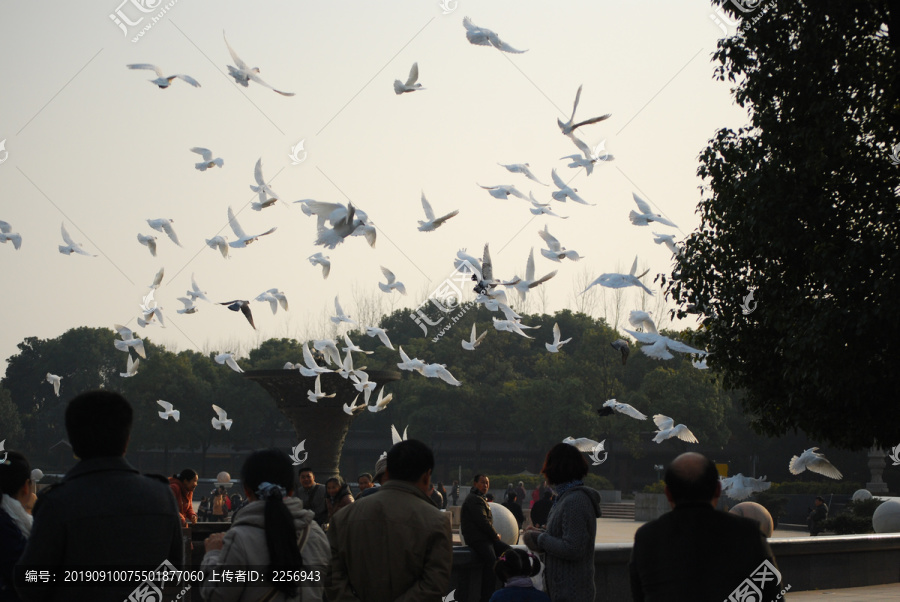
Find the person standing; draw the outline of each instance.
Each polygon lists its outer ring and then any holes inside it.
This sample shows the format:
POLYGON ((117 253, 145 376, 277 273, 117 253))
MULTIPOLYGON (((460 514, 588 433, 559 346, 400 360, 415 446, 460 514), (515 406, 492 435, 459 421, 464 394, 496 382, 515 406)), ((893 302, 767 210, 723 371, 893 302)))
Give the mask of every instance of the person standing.
POLYGON ((348 484, 343 481, 340 477, 331 477, 325 482, 327 514, 329 522, 337 511, 355 501, 348 484))
POLYGON ((633 599, 637 602, 680 600, 775 600, 781 591, 780 576, 771 550, 756 521, 717 510, 715 506, 721 494, 721 483, 714 463, 700 453, 688 452, 674 459, 665 472, 665 494, 673 510, 640 527, 636 532, 629 566, 633 599))
POLYGON ((473 486, 471 491, 465 499, 461 508, 460 530, 466 546, 470 547, 475 553, 482 565, 481 592, 480 598, 482 602, 487 602, 496 588, 496 577, 493 572, 493 568, 498 556, 511 547, 502 542, 498 533, 494 530, 492 513, 485 497, 488 491, 490 484, 489 478, 483 474, 476 474, 473 480, 473 486))
POLYGON ((583 480, 589 469, 583 453, 573 446, 566 443, 558 443, 547 453, 542 471, 548 482, 556 491, 558 497, 551 509, 545 530, 532 527, 525 531, 524 538, 525 545, 531 550, 545 553, 545 588, 553 602, 564 602, 595 599, 594 571, 594 548, 601 501, 599 492, 583 485, 583 480))
POLYGON ((303 503, 304 508, 311 510, 315 513, 315 521, 321 526, 327 524, 328 520, 328 510, 326 502, 326 493, 324 485, 316 483, 315 479, 315 475, 312 469, 308 467, 302 467, 299 472, 300 487, 295 494, 303 503))
POLYGON ((453 553, 450 523, 445 515, 435 508, 426 493, 430 486, 434 460, 433 452, 421 441, 410 439, 396 444, 388 451, 383 483, 377 494, 363 497, 334 516, 327 533, 331 548, 331 565, 326 594, 331 602, 395 602, 399 600, 439 602, 449 589, 453 553), (390 550, 384 547, 390 541, 390 550))
POLYGON ((25 549, 32 528, 33 520, 31 513, 36 498, 32 492, 31 467, 25 456, 15 451, 7 451, 5 461, 0 464, 0 493, 2 497, 0 504, 0 602, 16 602, 20 600, 14 589, 13 568, 25 549))
POLYGON ((447 508, 448 502, 448 494, 442 482, 440 480, 436 488, 435 488, 437 492, 441 495, 442 500, 441 509, 444 510, 447 508))
POLYGON ((811 536, 816 536, 822 531, 823 523, 827 518, 828 514, 828 507, 825 503, 823 497, 817 496, 814 501, 815 506, 810 513, 807 520, 809 531, 811 536))
POLYGON ((212 497, 211 505, 212 521, 215 522, 224 522, 227 516, 227 506, 225 500, 226 496, 223 488, 221 487, 215 491, 212 497))
MULTIPOLYGON (((84 392, 70 401, 65 411, 65 426, 73 452, 79 460, 60 482, 42 491, 34 508, 34 521, 29 541, 18 565, 23 570, 33 567, 55 567, 62 569, 81 567, 157 567, 167 561, 179 569, 183 564, 181 522, 175 499, 165 477, 140 474, 124 457, 130 436, 133 419, 133 408, 123 396, 110 390, 84 392)), ((24 601, 57 601, 73 602, 127 599, 135 589, 135 583, 125 581, 68 587, 58 584, 25 584, 16 589, 24 601)))
POLYGON ((521 529, 524 522, 524 514, 518 502, 517 495, 514 491, 509 495, 509 499, 501 505, 508 509, 513 515, 518 525, 518 528, 521 529))
POLYGON ((453 480, 450 495, 453 506, 458 506, 458 502, 460 490, 459 482, 457 480, 453 480))
POLYGON ((522 509, 526 500, 527 493, 523 481, 519 481, 515 489, 516 494, 520 509, 522 509))
POLYGON ((193 493, 199 481, 199 475, 193 470, 189 468, 185 468, 179 473, 169 478, 169 484, 177 503, 179 510, 179 514, 182 520, 182 526, 187 526, 196 523, 198 519, 193 507, 193 493))
POLYGON ((545 528, 546 526, 550 511, 552 507, 552 490, 546 490, 542 498, 533 504, 530 517, 533 526, 539 528, 545 528))

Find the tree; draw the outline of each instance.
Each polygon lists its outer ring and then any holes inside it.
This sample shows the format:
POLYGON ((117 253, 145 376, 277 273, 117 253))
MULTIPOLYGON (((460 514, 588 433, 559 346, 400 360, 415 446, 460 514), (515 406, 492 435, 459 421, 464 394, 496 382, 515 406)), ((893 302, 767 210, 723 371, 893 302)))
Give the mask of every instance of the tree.
MULTIPOLYGON (((698 341, 711 351, 709 364, 722 371, 727 386, 745 390, 744 406, 755 429, 776 437, 797 430, 835 446, 856 449, 900 439, 900 406, 894 398, 899 384, 897 344, 900 328, 892 307, 900 297, 900 205, 900 167, 891 163, 891 146, 900 141, 900 1, 847 2, 824 1, 770 4, 743 32, 718 42, 716 78, 735 82, 734 100, 749 111, 750 125, 737 131, 722 128, 702 153, 698 173, 703 179, 700 228, 688 238, 667 286, 683 318, 689 310, 704 315, 698 341)), ((737 18, 741 16, 729 2, 717 2, 737 18)))

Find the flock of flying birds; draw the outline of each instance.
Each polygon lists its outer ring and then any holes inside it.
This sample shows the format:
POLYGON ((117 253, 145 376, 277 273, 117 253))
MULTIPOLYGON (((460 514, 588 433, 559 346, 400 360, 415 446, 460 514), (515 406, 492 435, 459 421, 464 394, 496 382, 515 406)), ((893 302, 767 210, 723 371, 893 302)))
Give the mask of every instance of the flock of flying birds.
MULTIPOLYGON (((458 271, 469 274, 475 283, 476 303, 493 312, 501 311, 504 319, 492 318, 495 330, 509 332, 531 339, 525 330, 531 329, 511 307, 504 289, 515 289, 523 302, 530 290, 556 277, 558 269, 536 279, 533 247, 528 256, 523 277, 496 280, 488 242, 480 260, 460 249, 453 264, 458 271)), ((357 346, 344 334, 343 358, 334 340, 312 340, 317 356, 304 343, 302 363, 284 365, 316 380, 307 397, 311 403, 336 395, 322 392, 320 374, 332 371, 351 381, 364 400, 344 405, 344 411, 352 415, 367 408, 371 412, 383 411, 393 396, 381 390, 374 404, 369 404, 371 394, 378 386, 362 368, 354 368, 352 353, 372 354, 357 346)), ((351 236, 361 236, 374 248, 378 232, 367 214, 355 206, 305 199, 296 201, 305 215, 317 217, 315 245, 333 250, 351 236)), ((579 85, 568 121, 556 120, 560 130, 580 152, 562 157, 569 168, 583 169, 589 177, 598 163, 615 160, 600 144, 593 148, 575 135, 579 128, 605 121, 611 114, 575 121, 582 91, 579 85)), ((624 330, 640 343, 642 352, 659 361, 673 358, 672 351, 706 357, 706 352, 660 334, 648 311, 631 311, 629 321, 637 330, 624 330)), ((217 234, 205 242, 227 259, 231 249, 242 249, 277 230, 276 226, 258 234, 246 234, 229 205, 226 215, 235 240, 217 234)), ((128 327, 114 325, 121 339, 115 341, 116 348, 129 354, 122 377, 134 376, 145 353, 142 340, 128 327)), ((477 184, 495 199, 508 200, 511 196, 529 203, 530 213, 566 219, 550 209, 551 202, 540 203, 531 191, 527 196, 511 184, 485 186, 477 184)), ((457 386, 461 384, 444 365, 409 357, 400 347, 398 367, 457 386)), ((227 65, 228 75, 245 88, 251 81, 287 97, 295 94, 279 90, 262 80, 257 67, 250 68, 235 52, 223 34, 226 46, 236 66, 227 65)), ((590 283, 583 293, 596 285, 616 289, 635 286, 650 296, 655 295, 640 279, 648 273, 637 274, 637 256, 628 274, 604 273, 590 283)), ((160 269, 142 300, 137 322, 141 327, 166 323, 154 295, 163 280, 164 269, 160 269)), ((791 460, 790 469, 795 474, 808 469, 836 479, 842 476, 814 447, 791 460)), ((252 189, 259 197, 250 207, 257 212, 285 202, 265 180, 260 157, 254 168, 252 189)), ((468 40, 472 45, 490 46, 507 53, 524 53, 501 40, 497 32, 474 25, 467 16, 463 22, 468 40)), ((673 437, 692 443, 699 443, 689 428, 662 414, 652 416, 657 428, 653 441, 659 443, 673 437)), ((565 246, 545 227, 537 233, 547 246, 539 251, 550 262, 579 261, 584 256, 565 246)), ((633 226, 659 225, 677 227, 673 222, 653 211, 646 201, 633 192, 636 208, 627 215, 633 226)), ((141 63, 126 65, 128 69, 153 71, 157 77, 148 81, 164 90, 177 79, 198 88, 202 85, 193 77, 183 74, 167 75, 155 64, 141 63)), ((560 203, 572 202, 594 207, 565 182, 553 167, 550 176, 555 188, 550 197, 560 203)), ((437 217, 423 191, 421 201, 426 220, 419 220, 418 231, 431 233, 460 213, 458 209, 437 217)), ((212 303, 192 274, 190 291, 177 299, 185 306, 176 313, 189 315, 198 311, 197 299, 212 303)), ((414 63, 405 82, 396 79, 393 86, 397 95, 426 90, 419 80, 419 63, 414 63)), ((618 413, 643 421, 648 417, 629 405, 611 399, 597 411, 603 416, 618 413)), ((188 149, 202 158, 194 167, 201 172, 224 166, 224 160, 205 147, 193 147, 188 149)), ((288 311, 287 297, 274 287, 257 295, 253 301, 269 304, 274 315, 279 308, 288 311)), ((170 218, 153 218, 145 220, 154 231, 165 234, 174 244, 182 247, 170 218)), ((62 223, 60 253, 94 256, 73 240, 62 223)), ((386 282, 378 284, 383 293, 407 292, 391 270, 381 266, 386 282)), ((250 301, 240 299, 218 303, 242 314, 255 330, 250 301)), ((546 187, 531 170, 528 163, 499 164, 510 173, 517 174, 546 187)), ((0 220, 0 243, 12 242, 18 251, 23 238, 6 222, 0 220)), ((322 266, 322 278, 329 278, 331 259, 320 251, 307 258, 313 266, 322 266)), ((563 339, 558 324, 554 324, 552 342, 544 343, 549 353, 557 353, 571 338, 563 339)), ((211 419, 213 428, 230 430, 232 423, 225 410, 213 404, 217 416, 211 419)), ((568 440, 584 451, 594 451, 595 465, 603 444, 588 439, 568 440)), ((682 253, 672 234, 654 234, 654 242, 665 245, 673 255, 682 253)), ((488 333, 477 334, 474 323, 469 338, 461 343, 464 350, 475 351, 488 333)), ((138 232, 137 239, 155 258, 159 237, 138 232)), ((159 399, 159 418, 179 420, 180 414, 170 403, 159 399)), ((341 307, 337 296, 332 322, 358 325, 341 307)), ((394 349, 384 329, 368 325, 365 333, 394 349)), ((631 346, 621 338, 610 343, 626 364, 631 346)), ((243 373, 232 353, 218 354, 214 360, 243 373)), ((61 377, 48 373, 46 377, 58 397, 61 377)), ((734 486, 742 491, 753 487, 739 474, 734 486)), ((697 369, 706 369, 706 359, 692 362, 697 369)))

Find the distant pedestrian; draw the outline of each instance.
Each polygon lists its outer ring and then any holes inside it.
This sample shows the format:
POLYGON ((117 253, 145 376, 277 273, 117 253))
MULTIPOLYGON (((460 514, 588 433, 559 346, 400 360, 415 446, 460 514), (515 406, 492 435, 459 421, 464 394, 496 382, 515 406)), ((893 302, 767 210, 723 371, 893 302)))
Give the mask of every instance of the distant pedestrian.
POLYGON ((517 495, 514 491, 509 496, 509 500, 501 505, 508 509, 513 515, 518 525, 518 528, 521 529, 524 522, 524 514, 518 502, 517 495))
POLYGON ((811 536, 816 536, 822 531, 823 523, 827 518, 828 514, 828 507, 825 503, 823 497, 817 496, 814 501, 815 506, 808 515, 807 521, 809 532, 811 536))
POLYGON ((533 527, 542 528, 546 527, 547 521, 552 505, 552 491, 550 490, 544 492, 544 497, 535 503, 532 508, 530 517, 533 527))
POLYGON ((523 481, 519 481, 515 489, 515 491, 520 508, 523 507, 526 500, 527 493, 523 481))
POLYGON ((511 495, 515 493, 515 489, 513 483, 509 483, 504 493, 504 503, 508 502, 510 499, 511 495))
POLYGON ((448 505, 448 494, 442 482, 439 480, 436 490, 441 494, 442 498, 442 502, 441 509, 446 509, 448 505))
POLYGON ((501 554, 494 566, 494 572, 496 576, 505 586, 501 589, 496 591, 490 598, 490 602, 551 602, 550 597, 545 593, 535 588, 531 578, 540 572, 541 564, 539 559, 535 555, 520 549, 511 549, 501 554))
POLYGON ((228 509, 225 500, 224 488, 215 491, 211 503, 211 520, 214 522, 224 522, 228 514, 228 509))
POLYGON ((458 506, 458 501, 460 492, 460 488, 458 480, 453 480, 450 495, 451 501, 453 506, 458 506))
POLYGON ((211 510, 209 497, 203 496, 198 507, 197 513, 199 522, 208 522, 210 518, 210 514, 211 510))
POLYGON ((193 507, 193 493, 199 481, 199 475, 193 470, 189 468, 185 468, 179 473, 169 478, 169 484, 174 496, 179 509, 179 514, 182 520, 182 526, 187 526, 196 523, 198 519, 193 507))

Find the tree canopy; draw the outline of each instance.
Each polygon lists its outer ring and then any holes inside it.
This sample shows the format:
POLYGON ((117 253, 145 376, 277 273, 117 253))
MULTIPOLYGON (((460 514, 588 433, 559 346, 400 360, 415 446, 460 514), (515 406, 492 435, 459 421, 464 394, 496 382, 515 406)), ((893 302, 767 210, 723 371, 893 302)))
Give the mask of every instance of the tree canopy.
MULTIPOLYGON (((701 155, 698 173, 703 179, 700 228, 687 238, 668 287, 682 317, 691 311, 704 317, 697 341, 710 350, 709 364, 722 372, 727 386, 745 390, 744 405, 756 430, 774 436, 799 430, 816 440, 852 450, 900 440, 900 408, 893 396, 898 389, 898 325, 892 306, 900 297, 900 205, 900 166, 891 160, 900 142, 900 1, 841 2, 774 2, 742 31, 718 42, 716 78, 733 82, 734 101, 749 111, 750 124, 736 131, 722 128, 701 155)), ((717 2, 737 18, 742 15, 727 1, 717 2)))

